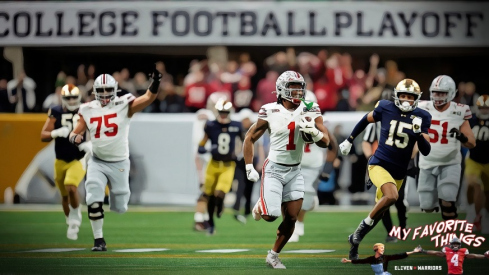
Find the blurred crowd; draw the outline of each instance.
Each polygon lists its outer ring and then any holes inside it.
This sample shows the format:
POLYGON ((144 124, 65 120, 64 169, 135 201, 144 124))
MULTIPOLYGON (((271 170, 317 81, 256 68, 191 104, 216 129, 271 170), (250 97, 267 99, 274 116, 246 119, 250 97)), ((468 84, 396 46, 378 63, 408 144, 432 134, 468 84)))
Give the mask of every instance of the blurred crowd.
MULTIPOLYGON (((174 77, 166 71, 165 64, 161 61, 156 63, 158 69, 163 75, 157 100, 143 111, 150 113, 168 113, 193 112, 206 107, 207 98, 215 93, 219 93, 233 102, 237 112, 245 107, 257 112, 261 105, 276 101, 275 84, 278 75, 287 70, 295 70, 301 73, 307 81, 307 88, 315 93, 322 111, 363 111, 372 110, 377 101, 390 93, 396 84, 407 75, 398 68, 397 62, 387 59, 381 68, 379 65, 380 57, 376 54, 371 55, 369 60, 356 60, 355 64, 365 64, 364 68, 354 68, 352 57, 349 53, 330 53, 326 50, 321 50, 316 54, 305 52, 296 53, 293 47, 284 51, 279 51, 265 59, 263 64, 256 64, 251 59, 249 53, 242 53, 234 59, 225 60, 213 59, 194 60, 190 62, 187 76, 178 75, 174 77), (257 71, 259 71, 263 77, 258 77, 257 71)), ((83 93, 83 102, 93 100, 92 89, 93 81, 100 72, 96 70, 96 65, 86 65, 78 65, 76 76, 68 75, 64 71, 59 72, 55 81, 54 91, 44 99, 36 93, 36 81, 22 72, 13 80, 0 79, 0 112, 29 112, 44 111, 53 106, 61 104, 61 87, 65 84, 76 84, 83 93)), ((137 96, 143 94, 149 85, 149 80, 146 72, 131 72, 129 67, 111 73, 119 84, 119 89, 137 96)), ((477 97, 475 84, 471 82, 460 82, 456 101, 473 106, 477 97)))

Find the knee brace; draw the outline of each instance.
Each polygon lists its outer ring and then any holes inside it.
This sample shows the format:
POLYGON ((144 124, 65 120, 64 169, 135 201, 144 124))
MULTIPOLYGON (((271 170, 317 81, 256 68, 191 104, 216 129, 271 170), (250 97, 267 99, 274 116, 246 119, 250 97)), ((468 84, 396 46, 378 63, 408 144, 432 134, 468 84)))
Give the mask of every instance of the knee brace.
POLYGON ((450 201, 445 201, 441 199, 439 199, 439 203, 441 210, 442 217, 444 220, 455 219, 458 217, 457 210, 455 203, 456 202, 450 201), (454 214, 453 216, 448 216, 443 213, 447 213, 454 214), (448 203, 451 205, 449 206, 444 206, 443 202, 448 203))
POLYGON ((209 196, 207 195, 203 192, 202 192, 197 201, 200 202, 206 202, 207 204, 209 196))
POLYGON ((88 218, 91 220, 96 220, 103 219, 104 217, 103 202, 95 202, 88 206, 88 218))

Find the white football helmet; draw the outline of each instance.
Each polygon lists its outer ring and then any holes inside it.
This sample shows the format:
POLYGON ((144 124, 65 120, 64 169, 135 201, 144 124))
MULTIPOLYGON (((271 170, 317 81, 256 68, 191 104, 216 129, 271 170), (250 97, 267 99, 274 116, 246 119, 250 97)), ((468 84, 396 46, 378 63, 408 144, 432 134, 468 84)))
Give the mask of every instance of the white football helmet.
POLYGON ((482 120, 489 119, 489 95, 483 95, 479 97, 476 102, 477 109, 475 110, 476 112, 476 116, 480 119, 484 119, 482 120))
POLYGON ((422 93, 420 90, 420 87, 417 82, 411 79, 404 79, 398 83, 394 90, 394 103, 400 110, 404 112, 408 112, 414 110, 417 106, 422 93), (399 98, 399 94, 410 94, 414 96, 414 100, 405 100, 404 99, 402 103, 399 98), (412 101, 412 104, 409 102, 412 101))
POLYGON ((456 94, 456 86, 454 80, 450 76, 444 75, 440 75, 435 78, 432 82, 429 89, 430 91, 431 100, 435 106, 440 106, 452 101, 456 94), (436 96, 438 97, 433 96, 433 92, 440 92, 447 93, 443 96, 436 96))
POLYGON ((114 99, 116 95, 118 87, 118 82, 111 75, 107 74, 100 74, 95 80, 93 86, 93 91, 95 95, 95 99, 99 101, 103 107, 111 102, 110 101, 114 99))
POLYGON ((70 111, 74 111, 79 108, 79 107, 81 103, 81 95, 80 91, 78 87, 72 84, 67 84, 63 86, 61 90, 62 102, 63 107, 70 111))
POLYGON ((450 248, 455 251, 459 250, 461 247, 461 242, 459 238, 455 237, 450 241, 450 248))
POLYGON ((283 99, 287 100, 297 105, 301 103, 301 99, 305 99, 305 93, 306 83, 303 77, 300 73, 293 71, 286 71, 279 76, 276 82, 276 87, 277 97, 279 96, 283 99), (289 88, 291 84, 300 84, 302 88, 289 88))
POLYGON ((226 124, 231 122, 231 113, 234 111, 233 104, 229 101, 223 98, 220 98, 215 105, 216 115, 217 121, 222 124, 226 124))

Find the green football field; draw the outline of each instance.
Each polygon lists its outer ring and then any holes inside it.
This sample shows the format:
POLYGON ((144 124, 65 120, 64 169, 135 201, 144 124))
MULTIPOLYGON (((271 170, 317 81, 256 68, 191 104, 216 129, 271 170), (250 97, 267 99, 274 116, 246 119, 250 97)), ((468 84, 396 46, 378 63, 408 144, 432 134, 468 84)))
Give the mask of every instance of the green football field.
MULTIPOLYGON (((273 270, 265 265, 266 252, 273 246, 279 221, 269 223, 262 221, 256 222, 250 218, 246 225, 237 222, 229 211, 217 222, 215 236, 208 236, 204 233, 192 231, 193 213, 168 211, 163 208, 156 210, 147 211, 141 206, 134 209, 121 215, 107 211, 104 227, 104 234, 108 248, 108 252, 90 252, 93 242, 91 228, 85 212, 78 241, 71 241, 66 238, 66 225, 62 211, 20 211, 4 210, 0 211, 0 274, 267 274, 271 273, 276 274, 373 274, 371 267, 367 265, 344 264, 339 261, 348 254, 347 236, 353 231, 367 212, 310 212, 306 217, 305 234, 298 243, 288 243, 280 255, 288 270, 273 270), (233 253, 199 252, 199 250, 242 249, 233 253), (123 252, 128 249, 155 249, 160 251, 138 252, 123 252), (66 252, 54 252, 50 249, 79 249, 66 252)), ((415 254, 403 260, 390 262, 389 271, 393 274, 447 274, 447 265, 444 258, 415 254), (419 271, 419 267, 433 266, 440 267, 442 271, 419 271), (417 268, 410 271, 401 271, 400 268, 417 268)), ((412 232, 408 240, 386 244, 386 255, 411 250, 420 243, 426 249, 437 249, 428 237, 411 241, 412 232)), ((384 227, 380 224, 364 240, 360 248, 361 257, 373 256, 372 245, 377 242, 384 242, 386 235, 384 227)), ((489 259, 480 260, 467 259, 464 264, 464 274, 489 274, 489 259)), ((408 226, 412 228, 432 223, 440 218, 438 214, 409 213, 408 226)), ((482 253, 489 248, 487 240, 480 248, 469 247, 471 253, 482 253)))

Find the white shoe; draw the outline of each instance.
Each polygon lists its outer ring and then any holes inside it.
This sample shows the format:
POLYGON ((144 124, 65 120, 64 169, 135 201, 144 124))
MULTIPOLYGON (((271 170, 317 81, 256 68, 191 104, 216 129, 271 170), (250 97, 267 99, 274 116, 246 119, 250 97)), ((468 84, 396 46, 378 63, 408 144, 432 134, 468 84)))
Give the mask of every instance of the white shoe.
POLYGON ((261 218, 261 211, 259 203, 259 201, 257 201, 257 202, 253 208, 252 213, 252 215, 255 221, 259 221, 261 218))
POLYGON ((299 236, 303 236, 304 234, 304 223, 302 222, 298 222, 298 220, 295 224, 294 234, 297 234, 299 236))
POLYGON ((268 256, 267 254, 266 261, 267 265, 268 265, 275 269, 286 269, 285 265, 283 265, 283 264, 279 258, 278 255, 275 255, 271 254, 271 251, 268 251, 268 256))
POLYGON ((299 242, 299 235, 298 235, 294 232, 290 238, 289 238, 288 242, 299 242))
POLYGON ((74 223, 70 223, 70 225, 68 227, 67 234, 67 238, 71 240, 76 240, 78 239, 79 225, 80 224, 74 223))

